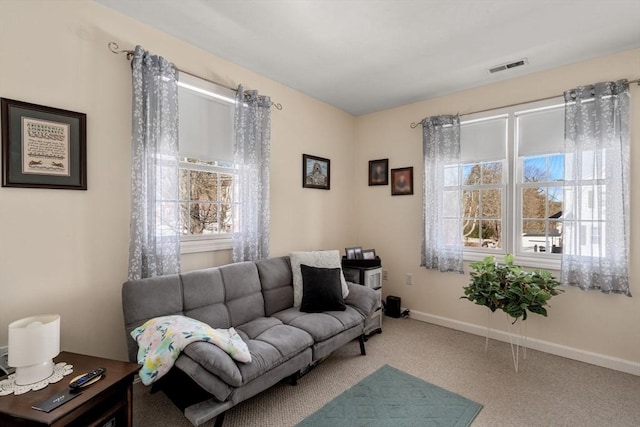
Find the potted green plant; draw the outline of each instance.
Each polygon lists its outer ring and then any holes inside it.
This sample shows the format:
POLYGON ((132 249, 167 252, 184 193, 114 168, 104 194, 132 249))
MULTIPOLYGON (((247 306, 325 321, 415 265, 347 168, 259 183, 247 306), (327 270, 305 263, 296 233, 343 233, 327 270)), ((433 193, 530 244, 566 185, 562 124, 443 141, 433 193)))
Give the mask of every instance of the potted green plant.
POLYGON ((548 271, 542 270, 525 271, 522 267, 513 264, 515 258, 509 254, 504 257, 504 264, 498 264, 493 256, 487 257, 482 261, 470 264, 472 270, 470 284, 463 288, 465 295, 459 298, 467 299, 479 305, 487 306, 494 313, 498 308, 514 318, 514 324, 520 319, 527 320, 527 311, 547 317, 548 301, 554 296, 565 291, 558 288, 560 284, 548 271))

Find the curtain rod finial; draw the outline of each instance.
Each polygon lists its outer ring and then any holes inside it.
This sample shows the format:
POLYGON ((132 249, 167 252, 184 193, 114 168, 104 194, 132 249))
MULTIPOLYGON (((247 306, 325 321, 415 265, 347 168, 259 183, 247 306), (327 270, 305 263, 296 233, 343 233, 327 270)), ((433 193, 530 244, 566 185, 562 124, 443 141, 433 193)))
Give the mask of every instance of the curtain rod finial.
POLYGON ((115 42, 112 41, 108 43, 108 47, 111 52, 115 54, 126 54, 126 56, 127 60, 131 60, 132 57, 134 52, 131 50, 120 50, 119 45, 115 42))

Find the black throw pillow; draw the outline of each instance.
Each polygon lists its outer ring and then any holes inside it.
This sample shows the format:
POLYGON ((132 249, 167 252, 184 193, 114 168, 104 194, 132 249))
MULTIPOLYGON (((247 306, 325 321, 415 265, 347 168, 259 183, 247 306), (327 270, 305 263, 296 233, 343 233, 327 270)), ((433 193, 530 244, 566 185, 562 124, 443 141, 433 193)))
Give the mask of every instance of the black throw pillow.
POLYGON ((347 310, 342 296, 341 273, 341 268, 318 268, 302 264, 300 267, 302 276, 303 286, 303 293, 300 308, 300 312, 314 313, 326 311, 342 311, 347 310))

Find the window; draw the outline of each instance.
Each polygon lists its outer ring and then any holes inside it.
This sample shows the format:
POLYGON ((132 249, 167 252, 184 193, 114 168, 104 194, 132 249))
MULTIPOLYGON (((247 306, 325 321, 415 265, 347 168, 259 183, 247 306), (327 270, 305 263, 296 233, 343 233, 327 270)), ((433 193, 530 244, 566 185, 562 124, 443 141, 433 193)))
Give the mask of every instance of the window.
POLYGON ((456 176, 461 180, 462 192, 462 239, 465 260, 478 260, 488 255, 515 254, 522 264, 549 268, 558 268, 562 249, 562 230, 564 162, 564 104, 562 99, 558 98, 553 100, 528 104, 461 117, 460 138, 461 164, 448 167, 445 171, 445 181, 457 186, 456 176))
POLYGON ((506 169, 506 145, 508 117, 503 115, 475 120, 470 120, 461 123, 460 135, 461 141, 461 155, 462 211, 462 223, 463 243, 465 250, 474 248, 500 250, 504 247, 503 236, 506 202, 506 181, 504 173, 506 169))
POLYGON ((180 189, 180 202, 182 253, 231 248, 231 235, 234 224, 234 212, 237 208, 233 197, 236 169, 233 163, 233 135, 235 100, 235 92, 231 90, 184 73, 180 73, 178 86, 179 114, 180 189))

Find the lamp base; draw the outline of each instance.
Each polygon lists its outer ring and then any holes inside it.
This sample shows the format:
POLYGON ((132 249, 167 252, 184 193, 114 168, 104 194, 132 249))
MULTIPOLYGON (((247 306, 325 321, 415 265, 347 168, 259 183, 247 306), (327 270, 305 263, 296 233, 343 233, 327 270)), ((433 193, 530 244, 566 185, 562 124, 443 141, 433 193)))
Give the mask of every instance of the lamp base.
POLYGON ((54 368, 53 360, 49 360, 42 363, 32 365, 24 367, 17 367, 15 373, 15 385, 27 385, 39 382, 49 377, 53 374, 54 368))

